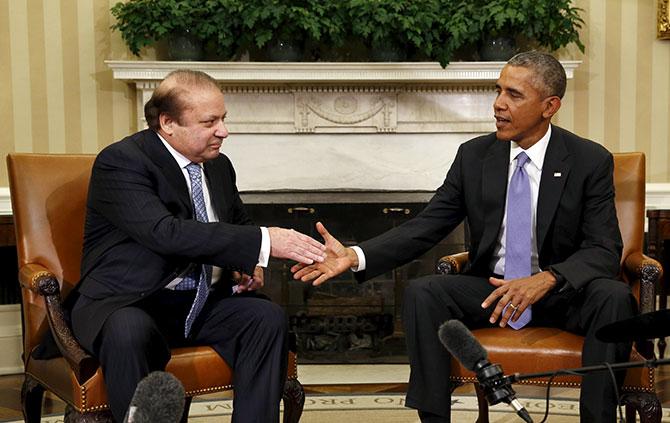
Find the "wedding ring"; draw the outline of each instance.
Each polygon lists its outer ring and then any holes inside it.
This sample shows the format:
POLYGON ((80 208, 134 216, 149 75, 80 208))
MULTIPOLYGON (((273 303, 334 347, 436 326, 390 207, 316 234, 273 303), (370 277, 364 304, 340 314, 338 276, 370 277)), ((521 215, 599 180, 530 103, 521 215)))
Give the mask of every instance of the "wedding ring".
POLYGON ((509 303, 509 307, 510 307, 515 311, 516 311, 518 307, 511 303, 509 303))

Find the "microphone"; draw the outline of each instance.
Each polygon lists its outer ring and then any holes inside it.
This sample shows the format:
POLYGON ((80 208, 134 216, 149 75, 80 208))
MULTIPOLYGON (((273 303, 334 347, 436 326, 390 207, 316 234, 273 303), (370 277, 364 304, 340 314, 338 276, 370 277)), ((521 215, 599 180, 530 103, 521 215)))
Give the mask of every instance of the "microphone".
POLYGON ((501 365, 489 363, 487 352, 463 323, 457 320, 448 320, 441 325, 438 331, 438 336, 441 342, 452 355, 467 369, 475 373, 479 384, 483 389, 489 404, 494 405, 501 402, 511 405, 520 417, 527 423, 532 423, 533 421, 528 412, 515 397, 515 393, 510 384, 509 379, 504 377, 501 365))
POLYGON ((185 401, 185 391, 183 386, 179 380, 171 374, 163 371, 154 371, 144 378, 138 383, 125 418, 123 423, 149 423, 153 422, 176 423, 180 422, 184 411, 185 401))

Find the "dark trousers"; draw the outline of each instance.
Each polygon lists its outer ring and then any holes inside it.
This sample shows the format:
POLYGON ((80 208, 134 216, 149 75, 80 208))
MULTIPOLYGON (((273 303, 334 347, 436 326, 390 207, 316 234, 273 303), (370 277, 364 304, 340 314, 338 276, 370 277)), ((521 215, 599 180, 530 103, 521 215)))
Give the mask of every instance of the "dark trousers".
MULTIPOLYGON (((481 309, 481 303, 494 289, 485 278, 462 275, 432 275, 411 281, 406 288, 403 307, 403 317, 411 371, 406 402, 407 407, 418 409, 426 422, 450 422, 450 399, 452 387, 449 380, 451 356, 438 339, 437 332, 440 324, 449 319, 458 319, 471 328, 492 327, 488 320, 496 304, 486 309, 481 309)), ((596 330, 606 324, 631 317, 636 313, 636 303, 627 284, 616 280, 596 279, 579 292, 569 289, 562 293, 551 293, 533 306, 533 319, 530 325, 558 327, 585 337, 581 363, 585 366, 590 365, 628 361, 631 347, 630 343, 603 343, 595 338, 596 330)), ((580 395, 580 418, 582 422, 615 422, 616 398, 610 376, 605 372, 598 372, 584 376, 580 395)), ((621 371, 617 380, 622 384, 624 375, 621 371)))
POLYGON ((117 310, 109 316, 96 340, 93 351, 101 363, 111 409, 116 421, 121 422, 128 408, 138 382, 151 371, 164 369, 169 360, 171 347, 194 345, 211 345, 233 369, 234 379, 233 422, 252 422, 263 423, 279 421, 279 406, 287 373, 287 334, 288 326, 285 314, 279 306, 264 298, 251 294, 230 297, 213 291, 195 322, 188 340, 184 338, 184 321, 193 301, 194 292, 162 290, 145 300, 117 310))

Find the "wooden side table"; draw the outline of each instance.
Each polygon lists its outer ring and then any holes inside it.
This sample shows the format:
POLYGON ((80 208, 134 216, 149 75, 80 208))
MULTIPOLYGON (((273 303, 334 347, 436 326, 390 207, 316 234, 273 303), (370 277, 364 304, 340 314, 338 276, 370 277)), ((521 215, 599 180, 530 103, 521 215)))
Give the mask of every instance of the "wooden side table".
POLYGON ((2 280, 0 280, 0 304, 13 304, 20 303, 20 291, 18 279, 18 269, 15 237, 13 219, 12 215, 0 215, 0 268, 3 272, 2 280))
POLYGON ((9 246, 14 246, 16 245, 14 229, 13 221, 13 217, 10 215, 0 215, 0 247, 9 246))
MULTIPOLYGON (((670 210, 664 209, 653 209, 647 211, 648 225, 647 254, 660 262, 664 270, 664 275, 661 279, 657 288, 657 293, 659 297, 659 309, 667 309, 667 291, 666 276, 665 272, 670 271, 670 210)), ((659 357, 663 358, 666 345, 665 339, 661 338, 658 343, 659 351, 659 357)))

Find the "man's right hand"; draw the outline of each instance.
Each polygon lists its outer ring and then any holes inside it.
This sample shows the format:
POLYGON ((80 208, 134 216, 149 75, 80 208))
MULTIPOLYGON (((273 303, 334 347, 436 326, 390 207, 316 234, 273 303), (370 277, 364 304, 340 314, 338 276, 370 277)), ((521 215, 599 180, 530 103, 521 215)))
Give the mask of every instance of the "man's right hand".
POLYGON ((329 279, 338 275, 353 267, 358 267, 358 257, 353 249, 344 247, 340 242, 329 233, 321 222, 317 222, 316 229, 324 239, 326 247, 326 257, 323 262, 315 263, 310 265, 296 264, 291 269, 294 279, 299 279, 304 282, 314 281, 312 285, 320 285, 329 279))
POLYGON ((275 227, 269 227, 268 231, 270 239, 270 256, 277 258, 294 260, 307 265, 324 261, 325 257, 325 246, 319 242, 308 236, 294 230, 275 227))

